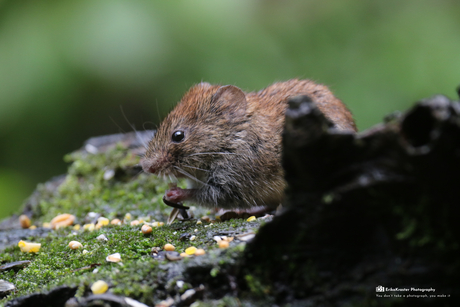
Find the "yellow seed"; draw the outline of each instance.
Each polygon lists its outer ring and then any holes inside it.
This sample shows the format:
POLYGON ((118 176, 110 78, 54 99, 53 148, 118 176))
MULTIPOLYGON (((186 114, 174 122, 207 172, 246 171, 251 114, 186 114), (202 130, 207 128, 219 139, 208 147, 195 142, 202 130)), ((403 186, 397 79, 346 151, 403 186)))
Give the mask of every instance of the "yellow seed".
POLYGON ((104 217, 99 217, 97 221, 104 226, 108 225, 109 223, 109 219, 104 217))
POLYGON ((159 227, 159 222, 154 222, 150 225, 152 225, 152 227, 159 227))
POLYGON ((189 255, 184 252, 179 254, 181 255, 179 256, 184 257, 191 257, 189 255))
POLYGON ((85 254, 89 253, 89 251, 85 250, 83 250, 82 253, 85 254))
POLYGON ((129 213, 125 214, 125 215, 124 219, 127 220, 127 221, 132 219, 132 215, 129 213))
POLYGON ((65 214, 60 214, 51 220, 50 225, 51 223, 51 228, 56 229, 63 227, 72 225, 75 220, 75 215, 74 215, 67 213, 63 213, 65 214))
POLYGON ((206 253, 204 249, 196 249, 195 254, 196 256, 200 256, 205 254, 206 253))
POLYGON ((223 241, 223 240, 219 242, 218 243, 219 248, 224 249, 228 248, 229 246, 229 242, 227 241, 223 241))
POLYGON ((91 224, 85 224, 83 227, 83 229, 89 231, 93 231, 95 228, 95 224, 93 223, 89 223, 91 224))
POLYGON ((201 224, 203 223, 199 220, 198 220, 196 224, 200 225, 201 224))
POLYGON ((142 233, 145 234, 150 234, 152 231, 152 227, 151 227, 147 225, 143 225, 141 228, 142 233))
POLYGON ((196 247, 192 246, 188 248, 185 250, 186 255, 187 254, 190 255, 194 255, 197 249, 196 247))
POLYGON ((80 230, 81 226, 80 224, 75 224, 77 225, 74 225, 73 229, 77 231, 80 230))
POLYGON ((131 221, 130 225, 132 226, 136 226, 139 225, 140 222, 138 220, 135 220, 131 221))
POLYGON ((103 224, 102 224, 98 222, 98 224, 97 222, 94 228, 97 230, 103 227, 103 224))
POLYGON ((250 222, 256 220, 256 217, 254 216, 252 216, 248 218, 247 221, 250 222))
POLYGON ((40 243, 36 243, 26 242, 21 240, 21 241, 18 242, 18 247, 20 247, 21 251, 24 252, 35 253, 39 251, 41 247, 41 245, 40 243))
POLYGON ((175 249, 175 247, 171 244, 167 243, 169 244, 165 244, 164 246, 164 250, 169 251, 174 251, 175 249))
POLYGON ((83 247, 81 243, 77 241, 72 241, 70 242, 69 243, 69 248, 74 249, 72 250, 78 249, 83 247))
POLYGON ((43 228, 51 228, 51 224, 47 222, 43 223, 43 228))
POLYGON ((28 216, 24 215, 20 215, 19 218, 19 222, 22 228, 25 229, 30 227, 31 226, 31 222, 28 216))
POLYGON ((164 226, 164 222, 160 222, 159 221, 158 226, 162 227, 160 226, 164 226))
POLYGON ((32 230, 33 230, 37 228, 37 226, 33 225, 28 228, 32 230))
POLYGON ((108 285, 105 281, 99 280, 98 279, 91 287, 91 291, 92 289, 93 294, 101 294, 105 293, 108 289, 108 285))
POLYGON ((115 225, 121 225, 122 221, 121 223, 121 220, 120 220, 116 218, 117 219, 113 219, 110 223, 110 224, 115 225))

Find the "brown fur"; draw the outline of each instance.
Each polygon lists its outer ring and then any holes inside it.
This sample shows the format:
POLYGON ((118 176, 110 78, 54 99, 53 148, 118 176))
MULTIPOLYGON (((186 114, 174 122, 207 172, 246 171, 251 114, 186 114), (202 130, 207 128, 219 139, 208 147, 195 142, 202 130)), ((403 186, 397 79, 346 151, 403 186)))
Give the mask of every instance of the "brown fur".
POLYGON ((180 102, 161 124, 156 134, 149 144, 146 154, 141 163, 145 171, 165 175, 194 178, 199 180, 190 179, 191 189, 187 190, 177 189, 180 200, 189 200, 208 207, 217 207, 230 209, 260 206, 269 206, 274 207, 281 202, 285 186, 281 161, 281 139, 288 96, 309 95, 319 108, 335 125, 337 129, 343 130, 356 131, 356 127, 351 114, 344 104, 331 93, 327 87, 308 80, 290 80, 285 82, 276 83, 258 92, 245 93, 233 86, 221 86, 201 83, 191 88, 183 97, 180 102), (174 143, 170 138, 177 129, 185 132, 185 139, 179 143, 174 143))

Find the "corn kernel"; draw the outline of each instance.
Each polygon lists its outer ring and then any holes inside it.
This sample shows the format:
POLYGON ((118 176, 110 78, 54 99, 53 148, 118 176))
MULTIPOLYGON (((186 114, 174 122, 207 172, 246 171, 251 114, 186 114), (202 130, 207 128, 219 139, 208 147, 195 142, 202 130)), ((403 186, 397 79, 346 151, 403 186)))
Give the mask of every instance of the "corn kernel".
POLYGON ((121 225, 122 221, 121 223, 121 220, 116 218, 117 219, 113 219, 110 223, 110 224, 115 225, 121 225))
POLYGON ((50 223, 52 229, 57 229, 63 227, 72 225, 75 219, 75 216, 67 213, 63 214, 61 214, 52 219, 50 223))
POLYGON ((91 286, 91 290, 93 293, 94 294, 101 294, 105 293, 108 289, 108 285, 105 281, 99 280, 98 280, 91 286))
POLYGON ((145 234, 150 234, 152 231, 152 227, 149 226, 144 224, 141 228, 142 233, 145 234))
POLYGON ((167 243, 169 244, 165 244, 164 246, 164 250, 169 251, 174 251, 175 249, 175 247, 171 244, 167 243))
POLYGON ((252 216, 248 218, 247 221, 250 222, 256 220, 256 217, 254 216, 252 216))
POLYGON ((106 257, 106 261, 111 262, 120 262, 121 260, 121 255, 118 253, 114 253, 116 254, 112 254, 106 257))
POLYGON ((219 248, 224 249, 228 248, 229 246, 229 242, 227 241, 222 241, 224 240, 218 242, 218 244, 219 248))
POLYGON ((195 251, 195 255, 198 256, 204 255, 206 253, 204 249, 198 249, 195 251))
POLYGON ((74 249, 72 250, 78 249, 83 247, 81 243, 77 241, 72 241, 70 242, 69 243, 69 248, 74 249))
POLYGON ((30 227, 31 226, 31 222, 28 216, 24 215, 20 215, 19 218, 19 222, 21 226, 21 228, 25 229, 30 227))
POLYGON ((185 250, 185 253, 189 255, 194 255, 197 249, 197 248, 193 246, 188 248, 185 250))
POLYGON ((41 247, 41 245, 40 243, 36 243, 26 242, 21 240, 21 241, 18 242, 18 247, 20 247, 21 251, 24 252, 35 253, 39 251, 41 247))
POLYGON ((89 223, 91 224, 85 224, 83 227, 83 229, 89 231, 93 231, 95 228, 95 224, 93 223, 89 223))

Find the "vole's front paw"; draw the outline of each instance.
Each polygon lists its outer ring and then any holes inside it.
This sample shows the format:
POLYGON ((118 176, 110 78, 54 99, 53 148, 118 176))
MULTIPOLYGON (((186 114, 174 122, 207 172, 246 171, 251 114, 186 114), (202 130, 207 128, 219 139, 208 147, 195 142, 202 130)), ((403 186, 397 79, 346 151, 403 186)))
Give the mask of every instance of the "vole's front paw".
POLYGON ((175 187, 170 189, 165 192, 165 199, 171 202, 176 203, 184 201, 185 198, 186 200, 186 190, 182 189, 178 187, 175 187))

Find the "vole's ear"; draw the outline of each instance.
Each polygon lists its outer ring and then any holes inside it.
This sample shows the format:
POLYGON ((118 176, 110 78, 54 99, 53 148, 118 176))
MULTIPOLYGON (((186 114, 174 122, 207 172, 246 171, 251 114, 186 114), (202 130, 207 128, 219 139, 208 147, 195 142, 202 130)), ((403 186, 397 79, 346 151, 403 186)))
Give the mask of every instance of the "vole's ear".
POLYGON ((212 98, 212 102, 225 116, 229 120, 236 118, 241 117, 245 115, 247 106, 247 102, 245 94, 242 90, 235 86, 231 85, 227 85, 225 86, 221 86, 213 96, 212 98))

